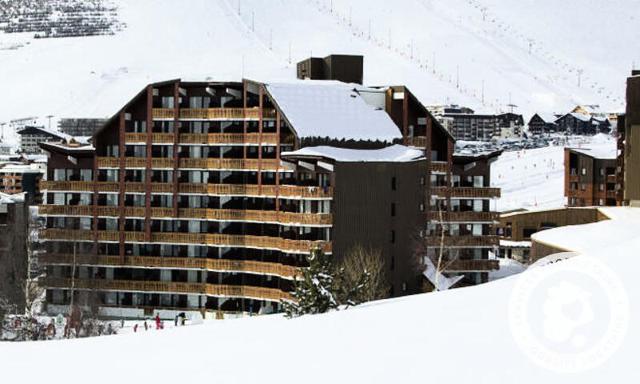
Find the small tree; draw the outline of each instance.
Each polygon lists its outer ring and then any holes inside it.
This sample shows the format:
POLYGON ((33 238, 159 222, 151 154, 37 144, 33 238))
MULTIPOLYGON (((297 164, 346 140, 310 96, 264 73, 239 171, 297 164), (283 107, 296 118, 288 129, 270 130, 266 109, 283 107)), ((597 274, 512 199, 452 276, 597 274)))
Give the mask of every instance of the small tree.
POLYGON ((291 293, 294 301, 283 301, 282 303, 287 317, 291 318, 301 316, 305 314, 314 314, 323 313, 337 308, 339 304, 335 296, 334 278, 332 264, 330 260, 320 248, 313 248, 308 257, 309 267, 301 269, 301 275, 297 277, 294 283, 295 290, 291 293))
POLYGON ((339 264, 336 273, 336 283, 339 303, 349 305, 356 305, 365 302, 382 299, 389 297, 389 285, 385 273, 385 264, 380 250, 371 248, 366 248, 360 245, 356 245, 348 252, 339 264))

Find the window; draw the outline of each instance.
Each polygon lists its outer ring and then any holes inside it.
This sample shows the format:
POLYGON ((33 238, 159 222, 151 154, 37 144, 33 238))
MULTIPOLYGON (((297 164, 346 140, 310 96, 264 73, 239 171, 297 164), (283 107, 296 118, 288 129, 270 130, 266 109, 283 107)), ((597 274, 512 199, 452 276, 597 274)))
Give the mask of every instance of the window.
POLYGON ((391 215, 392 217, 396 216, 396 207, 395 203, 391 203, 391 215))
POLYGON ((473 186, 476 188, 480 188, 484 186, 484 177, 482 176, 474 176, 473 179, 473 186))
POLYGON ((581 174, 584 175, 586 175, 586 168, 582 168, 581 170, 581 174))
POLYGON ((396 177, 392 177, 391 180, 391 188, 394 192, 395 191, 397 186, 396 185, 396 177))
POLYGON ((391 233, 391 243, 394 244, 396 239, 396 234, 394 230, 392 230, 391 233))

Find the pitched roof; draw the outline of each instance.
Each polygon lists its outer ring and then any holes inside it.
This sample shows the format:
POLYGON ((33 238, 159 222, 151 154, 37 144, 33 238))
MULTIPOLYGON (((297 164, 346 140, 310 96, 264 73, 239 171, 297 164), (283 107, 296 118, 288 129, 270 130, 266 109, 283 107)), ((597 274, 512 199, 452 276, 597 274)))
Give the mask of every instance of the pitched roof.
POLYGON ((317 81, 305 80, 286 83, 269 83, 265 85, 267 91, 297 134, 299 138, 324 137, 335 139, 381 141, 391 142, 395 139, 401 138, 401 133, 399 129, 384 110, 368 103, 362 95, 365 91, 367 94, 376 93, 384 95, 384 90, 364 87, 354 84, 348 84, 335 81, 317 81))

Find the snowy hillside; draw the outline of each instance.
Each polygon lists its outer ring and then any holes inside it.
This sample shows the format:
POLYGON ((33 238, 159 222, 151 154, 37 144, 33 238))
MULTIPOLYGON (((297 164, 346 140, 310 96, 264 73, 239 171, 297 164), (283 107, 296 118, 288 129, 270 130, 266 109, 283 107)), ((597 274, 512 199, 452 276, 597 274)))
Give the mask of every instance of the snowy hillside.
POLYGON ((148 82, 179 77, 190 79, 277 79, 294 77, 295 62, 312 54, 318 56, 334 53, 365 54, 365 83, 407 83, 426 104, 452 102, 469 105, 479 110, 504 110, 509 101, 519 106, 518 111, 530 114, 534 111, 563 111, 579 102, 600 104, 607 110, 622 110, 624 82, 633 61, 640 63, 640 30, 637 26, 640 3, 636 0, 566 0, 560 8, 555 0, 520 1, 496 0, 405 0, 391 2, 382 0, 275 0, 267 2, 256 0, 181 0, 113 0, 118 7, 118 18, 128 27, 113 36, 55 39, 34 39, 29 35, 0 33, 0 81, 9 91, 1 95, 0 122, 31 116, 61 116, 104 117, 110 115, 148 82), (582 71, 580 88, 578 84, 578 69, 582 71))
MULTIPOLYGON (((497 211, 507 211, 522 208, 530 210, 562 207, 566 205, 566 199, 564 195, 564 146, 551 146, 543 148, 509 152, 503 153, 491 166, 491 186, 501 188, 501 197, 497 203, 497 211)), ((615 152, 616 144, 615 139, 606 135, 598 135, 593 137, 575 137, 569 140, 567 146, 574 148, 590 148, 604 152, 615 152)))
POLYGON ((7 382, 18 382, 28 372, 29 382, 56 382, 58 371, 67 383, 91 382, 112 384, 121 382, 178 383, 428 383, 599 383, 638 382, 640 378, 636 360, 640 350, 640 318, 637 307, 627 307, 640 299, 640 284, 636 276, 640 263, 634 252, 640 245, 640 240, 636 237, 613 248, 591 250, 594 257, 580 256, 516 276, 479 286, 378 302, 344 311, 289 320, 276 315, 235 320, 213 321, 191 327, 96 338, 46 342, 0 343, 0 368, 7 382), (556 304, 570 303, 584 291, 592 296, 585 302, 573 303, 566 314, 554 310, 556 304), (532 344, 522 344, 527 330, 532 330, 534 337, 532 344), (524 318, 517 317, 523 305, 529 310, 524 318), (588 270, 594 265, 598 267, 598 276, 588 270), (547 329, 548 320, 552 320, 555 328, 547 329), (535 351, 536 344, 547 348, 535 351))

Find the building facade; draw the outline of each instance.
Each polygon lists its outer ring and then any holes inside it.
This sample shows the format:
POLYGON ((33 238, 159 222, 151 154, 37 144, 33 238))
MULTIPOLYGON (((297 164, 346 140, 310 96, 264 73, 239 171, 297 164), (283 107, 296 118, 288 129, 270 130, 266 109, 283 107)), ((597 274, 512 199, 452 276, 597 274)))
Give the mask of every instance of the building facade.
POLYGON ((0 192, 0 297, 7 299, 15 313, 23 313, 25 304, 25 294, 23 289, 28 273, 27 242, 29 210, 23 195, 8 195, 0 192))
POLYGON ((74 137, 89 137, 94 135, 96 131, 106 123, 106 119, 86 118, 64 118, 59 120, 58 125, 58 130, 61 132, 74 137))
POLYGON ((501 132, 498 123, 498 119, 496 115, 473 114, 463 113, 444 113, 443 119, 449 119, 450 132, 456 140, 475 141, 489 141, 494 137, 500 136, 501 132))
POLYGON ((627 80, 626 98, 627 102, 625 114, 619 117, 618 122, 618 147, 619 151, 618 164, 619 175, 618 180, 621 187, 619 196, 625 205, 640 206, 640 154, 637 152, 640 147, 640 70, 635 70, 627 80))
POLYGON ((556 124, 557 116, 551 114, 547 115, 546 114, 536 113, 531 118, 528 123, 528 130, 530 134, 535 135, 547 134, 554 133, 558 131, 558 125, 556 124))
POLYGON ((18 131, 20 152, 27 154, 36 154, 43 153, 39 145, 41 143, 52 141, 66 140, 69 137, 64 134, 43 128, 43 127, 28 126, 18 131))
MULTIPOLYGON (((42 143, 50 158, 46 181, 41 183, 47 199, 39 211, 47 219, 47 228, 42 235, 48 253, 39 258, 46 267, 47 300, 49 312, 63 312, 73 296, 80 305, 99 305, 104 316, 141 317, 154 311, 198 311, 206 314, 263 313, 278 311, 282 300, 291 300, 292 281, 312 247, 318 246, 338 259, 355 244, 382 248, 394 296, 417 292, 419 274, 409 267, 413 260, 411 238, 432 248, 441 246, 425 234, 432 206, 450 205, 456 197, 493 197, 500 193, 493 189, 455 186, 453 180, 453 139, 405 87, 357 88, 336 82, 276 84, 253 82, 185 82, 174 80, 147 86, 94 134, 92 144, 42 143), (348 151, 347 160, 334 154, 337 149, 348 151), (366 232, 354 230, 354 223, 365 223, 366 232), (363 155, 368 161, 349 161, 363 155), (436 186, 430 175, 440 175, 436 186), (399 156, 388 156, 388 151, 400 152, 399 156), (405 146, 390 146, 397 141, 405 146)), ((482 231, 447 232, 446 248, 483 246, 494 241, 482 231)), ((482 271, 488 269, 479 261, 465 270, 482 271)))
POLYGON ((565 195, 569 207, 594 206, 614 206, 619 205, 617 198, 618 183, 617 172, 617 150, 614 145, 610 150, 565 148, 565 195))
POLYGON ((16 194, 24 192, 28 192, 28 199, 37 203, 41 203, 41 197, 39 187, 39 183, 46 171, 46 164, 42 163, 9 162, 5 163, 0 163, 0 192, 8 194, 16 194))

